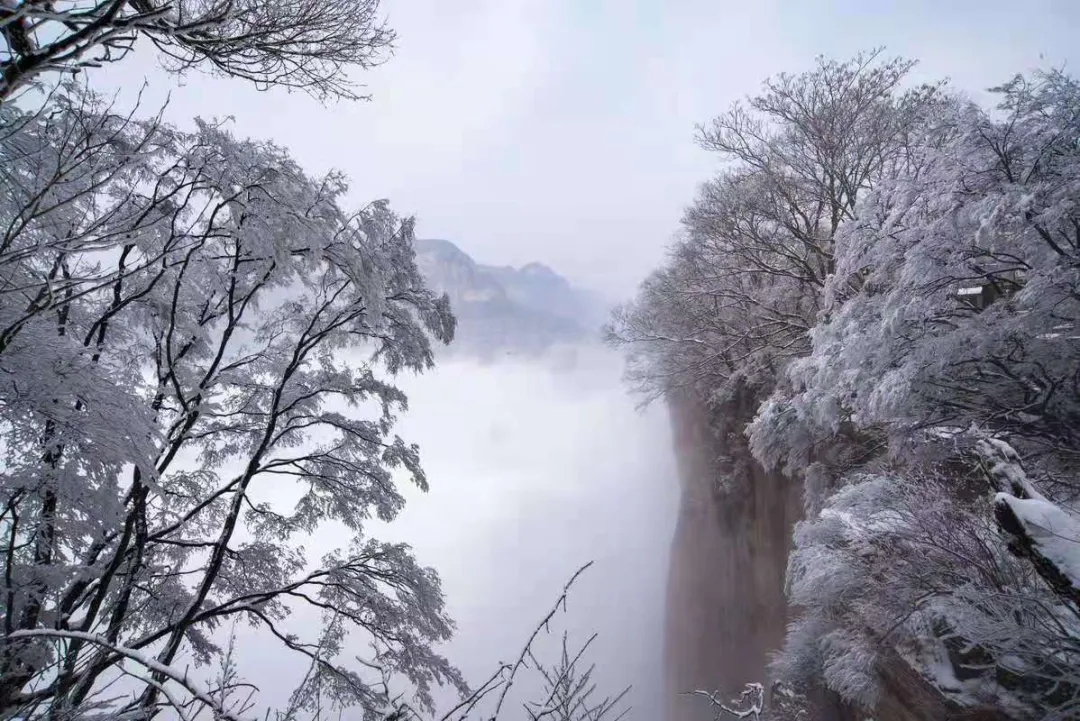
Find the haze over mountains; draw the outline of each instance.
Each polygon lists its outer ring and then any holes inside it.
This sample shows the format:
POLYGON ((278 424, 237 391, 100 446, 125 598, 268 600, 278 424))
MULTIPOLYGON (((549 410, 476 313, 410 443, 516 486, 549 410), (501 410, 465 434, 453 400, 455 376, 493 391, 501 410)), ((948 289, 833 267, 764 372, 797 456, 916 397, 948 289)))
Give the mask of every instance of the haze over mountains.
POLYGON ((480 264, 450 241, 439 239, 417 239, 415 243, 418 266, 433 290, 448 293, 458 324, 455 339, 446 353, 472 356, 488 361, 507 355, 537 356, 556 346, 577 345, 597 340, 600 327, 608 315, 609 305, 595 293, 574 286, 565 278, 543 264, 531 263, 518 268, 480 264))

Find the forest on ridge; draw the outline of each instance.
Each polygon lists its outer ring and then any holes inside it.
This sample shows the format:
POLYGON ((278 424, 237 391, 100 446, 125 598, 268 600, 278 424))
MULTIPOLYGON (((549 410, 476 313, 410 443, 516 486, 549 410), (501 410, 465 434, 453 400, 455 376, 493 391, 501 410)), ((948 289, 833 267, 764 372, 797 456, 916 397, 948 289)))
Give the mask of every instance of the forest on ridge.
MULTIPOLYGON (((731 407, 752 409, 736 420, 757 464, 781 471, 802 489, 805 518, 795 526, 787 583, 793 619, 772 668, 780 688, 768 718, 797 719, 808 689, 825 688, 870 714, 884 692, 879 670, 889 654, 898 654, 958 707, 994 710, 987 718, 1066 719, 1080 714, 1080 524, 1076 512, 1080 450, 1080 84, 1064 71, 1050 70, 1015 76, 993 89, 994 107, 981 107, 943 82, 924 86, 904 82, 915 63, 873 52, 842 61, 823 59, 807 72, 770 78, 760 92, 699 128, 697 141, 724 163, 687 210, 668 262, 644 283, 636 300, 617 311, 607 336, 628 355, 628 381, 647 398, 688 394, 712 406, 718 420, 731 407)), ((759 687, 728 710, 758 714, 768 694, 759 687)), ((724 718, 724 696, 710 701, 724 718)))

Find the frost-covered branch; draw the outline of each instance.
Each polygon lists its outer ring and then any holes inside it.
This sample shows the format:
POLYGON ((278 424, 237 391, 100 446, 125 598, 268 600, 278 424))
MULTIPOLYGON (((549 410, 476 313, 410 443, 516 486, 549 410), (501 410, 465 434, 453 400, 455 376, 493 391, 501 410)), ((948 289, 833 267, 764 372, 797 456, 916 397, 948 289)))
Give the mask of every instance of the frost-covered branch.
POLYGON ((759 683, 748 683, 737 699, 730 701, 723 700, 719 691, 710 692, 703 690, 694 690, 683 694, 701 697, 708 699, 715 721, 720 721, 729 716, 735 719, 753 719, 759 721, 765 710, 765 695, 764 686, 759 683))
POLYGON ((546 719, 553 721, 617 721, 631 711, 628 707, 620 711, 619 707, 631 689, 627 687, 614 696, 594 698, 597 687, 592 677, 595 670, 595 664, 584 668, 579 665, 596 635, 591 637, 575 651, 572 651, 566 634, 564 633, 558 662, 548 665, 537 659, 531 650, 529 656, 534 668, 543 678, 547 695, 543 700, 525 702, 524 709, 531 721, 546 719))
POLYGON ((705 184, 683 219, 683 232, 666 265, 644 283, 634 303, 617 311, 607 332, 608 341, 627 350, 628 380, 649 399, 688 387, 706 397, 726 397, 740 387, 769 388, 786 362, 808 353, 811 330, 821 308, 825 283, 833 272, 835 236, 842 223, 851 219, 859 197, 882 179, 897 174, 905 165, 910 134, 918 131, 940 101, 937 87, 898 90, 913 62, 882 59, 877 51, 841 62, 819 59, 815 69, 797 76, 780 75, 767 81, 763 91, 698 129, 699 144, 728 161, 727 169, 705 184))
POLYGON ((270 3, 247 0, 2 0, 0 8, 0 103, 48 73, 74 73, 120 60, 134 50, 138 39, 146 39, 157 49, 167 68, 178 73, 193 68, 248 80, 263 88, 274 86, 301 89, 321 97, 358 97, 344 73, 349 66, 370 67, 384 60, 395 35, 381 22, 379 0, 282 0, 270 3))
POLYGON ((519 671, 527 667, 534 643, 541 633, 549 631, 551 621, 561 608, 565 610, 569 591, 578 578, 592 565, 591 560, 575 572, 564 587, 562 592, 551 609, 535 628, 527 640, 515 662, 510 665, 495 706, 493 717, 498 717, 513 685, 515 678, 519 671))
MULTIPOLYGON (((190 713, 191 702, 187 697, 213 713, 215 718, 225 721, 238 721, 234 715, 184 673, 158 661, 152 657, 140 652, 111 642, 101 635, 74 631, 50 629, 32 629, 12 632, 5 637, 4 642, 16 644, 23 640, 44 639, 63 641, 79 641, 102 649, 119 658, 133 663, 164 682, 176 684, 184 695, 184 701, 172 694, 159 682, 154 685, 167 698, 168 706, 183 719, 193 719, 200 712, 190 713)), ((155 683, 149 679, 139 679, 149 683, 155 683)))
POLYGON ((381 698, 342 652, 350 633, 379 642, 381 662, 411 686, 419 706, 429 706, 432 683, 463 685, 458 672, 430 648, 451 632, 436 574, 418 565, 407 547, 379 543, 362 532, 367 517, 392 520, 405 502, 395 484, 395 469, 426 489, 416 448, 392 434, 395 418, 407 399, 389 380, 397 371, 430 369, 433 343, 450 340, 454 326, 446 303, 426 289, 414 262, 411 225, 379 202, 351 215, 337 205, 347 186, 339 175, 311 179, 273 145, 238 140, 216 125, 201 123, 193 133, 113 114, 92 96, 68 87, 44 110, 29 114, 4 104, 0 156, 6 193, 0 199, 0 438, 11 459, 0 472, 0 549, 5 557, 3 627, 0 636, 0 713, 38 719, 44 710, 72 714, 96 701, 125 648, 155 661, 136 697, 110 707, 114 713, 149 712, 167 697, 173 664, 182 652, 204 666, 222 655, 214 636, 224 622, 243 617, 299 656, 317 660, 305 702, 378 707, 381 698), (328 521, 342 522, 354 535, 349 547, 320 559, 306 557, 298 541, 328 521), (291 612, 304 606, 323 615, 322 630, 305 638, 289 627, 291 612), (45 631, 68 635, 48 651, 40 642, 45 631))

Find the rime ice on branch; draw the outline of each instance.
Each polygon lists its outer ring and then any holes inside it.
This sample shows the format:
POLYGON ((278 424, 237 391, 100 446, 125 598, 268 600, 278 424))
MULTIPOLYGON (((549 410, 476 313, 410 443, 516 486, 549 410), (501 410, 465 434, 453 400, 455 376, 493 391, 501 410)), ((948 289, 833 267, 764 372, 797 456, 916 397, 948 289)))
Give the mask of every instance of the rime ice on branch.
POLYGON ((398 370, 424 371, 432 365, 432 343, 450 340, 454 326, 446 301, 426 290, 413 261, 412 226, 380 202, 350 214, 337 204, 347 188, 341 176, 310 177, 274 145, 237 139, 220 127, 202 122, 193 133, 116 114, 85 93, 63 90, 36 114, 0 106, 0 360, 0 442, 6 454, 0 476, 4 614, 0 648, 0 710, 26 719, 105 704, 99 711, 117 718, 155 708, 178 689, 166 669, 183 653, 203 665, 221 656, 215 631, 235 619, 253 625, 312 666, 293 700, 298 708, 331 702, 377 709, 388 692, 370 679, 370 666, 351 660, 359 649, 373 648, 366 664, 389 670, 426 706, 432 683, 463 684, 456 671, 430 647, 452 633, 435 572, 417 565, 408 547, 377 542, 364 533, 367 518, 393 519, 403 505, 393 471, 426 488, 416 449, 393 434, 394 421, 407 399, 389 380, 398 370), (348 547, 315 560, 303 553, 302 540, 327 522, 341 523, 353 536, 348 547), (142 664, 139 694, 107 701, 105 683, 123 657, 142 664), (319 631, 305 635, 291 627, 290 615, 301 606, 324 618, 319 631))
POLYGON ((170 0, 0 0, 0 63, 0 103, 34 80, 51 73, 74 73, 123 59, 142 38, 153 46, 169 71, 182 72, 196 68, 252 82, 261 87, 277 86, 300 89, 320 97, 358 97, 344 71, 351 66, 365 68, 378 64, 387 56, 395 35, 381 21, 379 0, 170 0))

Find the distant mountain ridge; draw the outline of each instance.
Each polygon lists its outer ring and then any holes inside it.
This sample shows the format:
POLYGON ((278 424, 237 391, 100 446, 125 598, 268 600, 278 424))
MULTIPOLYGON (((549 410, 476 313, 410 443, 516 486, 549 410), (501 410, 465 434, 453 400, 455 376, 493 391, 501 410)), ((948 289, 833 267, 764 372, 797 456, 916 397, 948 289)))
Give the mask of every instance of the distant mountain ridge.
POLYGON ((598 295, 574 286, 565 278, 543 264, 534 262, 518 267, 481 265, 450 241, 439 239, 416 239, 415 244, 418 267, 432 289, 449 294, 453 311, 458 320, 456 338, 450 349, 451 354, 465 354, 489 360, 503 354, 538 355, 554 345, 583 343, 596 339, 608 310, 598 295))

